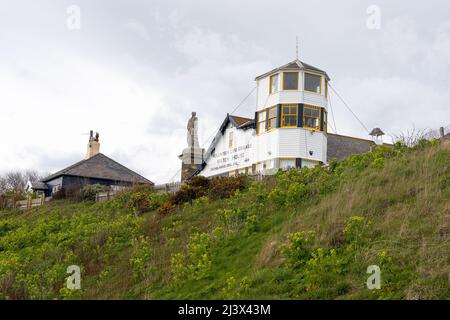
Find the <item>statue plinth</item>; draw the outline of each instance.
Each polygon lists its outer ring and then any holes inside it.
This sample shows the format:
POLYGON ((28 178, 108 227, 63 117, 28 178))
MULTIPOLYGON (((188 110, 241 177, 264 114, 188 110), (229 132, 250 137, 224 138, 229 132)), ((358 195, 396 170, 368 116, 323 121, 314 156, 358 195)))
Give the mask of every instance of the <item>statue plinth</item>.
POLYGON ((203 162, 204 148, 194 148, 196 147, 188 148, 183 149, 183 151, 179 158, 182 162, 181 177, 181 181, 183 182, 192 177, 193 174, 199 169, 201 169, 203 162))
POLYGON ((191 164, 200 165, 203 163, 203 159, 204 149, 202 148, 194 148, 196 147, 191 148, 187 148, 183 149, 182 153, 179 157, 180 160, 182 160, 183 164, 191 164))

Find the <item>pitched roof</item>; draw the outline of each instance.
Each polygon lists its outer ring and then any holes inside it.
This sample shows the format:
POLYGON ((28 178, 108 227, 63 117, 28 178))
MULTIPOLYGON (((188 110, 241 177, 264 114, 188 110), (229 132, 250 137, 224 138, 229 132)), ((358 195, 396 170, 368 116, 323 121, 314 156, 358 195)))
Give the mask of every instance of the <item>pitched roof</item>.
POLYGON ((256 77, 255 80, 257 80, 264 77, 276 72, 280 71, 289 70, 300 70, 313 71, 319 73, 324 74, 327 80, 331 80, 330 79, 326 72, 318 68, 304 62, 297 59, 284 65, 274 69, 270 71, 256 77))
POLYGON ((229 116, 231 121, 234 122, 234 123, 236 127, 240 127, 241 126, 249 123, 254 121, 254 119, 247 118, 238 116, 231 115, 229 116))
POLYGON ((365 153, 370 151, 371 147, 375 144, 373 141, 369 140, 346 136, 336 134, 328 133, 327 136, 327 161, 334 160, 342 160, 354 154, 360 154, 365 153))
POLYGON ((101 153, 98 154, 88 159, 83 160, 72 165, 49 176, 42 180, 43 182, 47 182, 61 176, 67 175, 88 178, 92 178, 112 180, 120 182, 142 183, 153 184, 152 182, 101 153))
POLYGON ((43 182, 39 181, 30 181, 30 185, 33 190, 46 190, 48 189, 48 185, 43 182))

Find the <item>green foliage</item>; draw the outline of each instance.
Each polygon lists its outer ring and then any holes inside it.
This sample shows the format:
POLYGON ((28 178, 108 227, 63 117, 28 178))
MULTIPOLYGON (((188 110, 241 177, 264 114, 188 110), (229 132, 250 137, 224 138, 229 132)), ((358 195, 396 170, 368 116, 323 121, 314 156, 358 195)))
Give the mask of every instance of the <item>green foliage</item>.
POLYGON ((82 188, 80 192, 80 199, 83 201, 95 201, 96 198, 96 194, 102 192, 106 191, 110 188, 101 185, 99 184, 94 184, 90 185, 87 185, 82 188))
POLYGON ((311 257, 307 262, 304 270, 303 271, 303 278, 301 282, 301 287, 308 293, 308 297, 313 298, 333 298, 338 293, 342 293, 342 285, 340 282, 341 276, 344 272, 344 267, 346 263, 345 259, 334 249, 326 250, 322 248, 318 248, 311 253, 311 257), (338 284, 338 288, 334 287, 338 284))
POLYGON ((146 186, 136 187, 135 189, 121 194, 114 202, 118 208, 125 207, 132 210, 134 214, 138 215, 142 214, 146 212, 154 211, 158 209, 167 201, 168 197, 167 193, 155 193, 151 188, 146 186))
POLYGON ((222 295, 224 300, 238 300, 243 298, 248 292, 250 284, 249 283, 249 279, 246 277, 242 278, 241 281, 238 281, 232 276, 226 280, 226 282, 225 286, 221 289, 222 295))
POLYGON ((197 177, 189 186, 191 194, 175 205, 167 194, 155 194, 151 190, 139 187, 105 203, 79 202, 60 200, 24 212, 14 211, 0 211, 0 299, 259 299, 446 299, 448 295, 448 254, 450 250, 447 221, 450 172, 450 148, 424 143, 412 148, 401 145, 374 147, 370 153, 332 162, 326 167, 305 168, 278 173, 261 181, 217 179, 223 185, 213 188, 213 181, 197 177), (81 290, 67 290, 66 285, 66 270, 69 265, 81 266, 81 290), (368 290, 366 285, 368 265, 378 265, 381 270, 381 290, 368 290))
POLYGON ((150 263, 150 260, 152 256, 152 252, 151 247, 148 241, 145 237, 141 236, 140 235, 139 239, 132 239, 132 257, 130 258, 130 262, 133 272, 133 279, 136 281, 140 281, 148 277, 152 270, 150 263))
POLYGON ((370 239, 371 233, 370 234, 372 222, 367 220, 363 217, 359 216, 353 216, 349 218, 349 219, 343 231, 343 235, 348 243, 353 246, 361 246, 367 244, 370 239))
POLYGON ((301 231, 290 234, 288 237, 288 244, 282 246, 282 253, 286 256, 288 265, 295 268, 299 267, 305 264, 311 256, 312 250, 312 245, 314 241, 315 235, 314 231, 303 232, 305 231, 301 231))
POLYGON ((210 236, 206 233, 196 233, 191 236, 186 253, 177 253, 172 256, 171 263, 172 279, 175 284, 180 284, 180 282, 187 280, 200 280, 207 277, 212 263, 208 248, 211 246, 211 241, 210 236))

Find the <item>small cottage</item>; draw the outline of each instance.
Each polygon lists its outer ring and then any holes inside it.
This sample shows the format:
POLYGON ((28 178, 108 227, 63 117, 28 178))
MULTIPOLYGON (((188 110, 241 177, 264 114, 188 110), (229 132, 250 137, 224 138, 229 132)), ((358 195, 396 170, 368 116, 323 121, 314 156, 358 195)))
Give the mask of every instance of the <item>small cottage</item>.
POLYGON ((115 188, 127 187, 138 184, 154 185, 151 181, 103 154, 99 152, 100 148, 99 137, 98 132, 95 136, 91 130, 85 159, 55 173, 45 178, 38 182, 29 182, 29 188, 38 193, 43 193, 47 196, 51 196, 60 190, 73 191, 79 190, 87 185, 98 184, 115 188))

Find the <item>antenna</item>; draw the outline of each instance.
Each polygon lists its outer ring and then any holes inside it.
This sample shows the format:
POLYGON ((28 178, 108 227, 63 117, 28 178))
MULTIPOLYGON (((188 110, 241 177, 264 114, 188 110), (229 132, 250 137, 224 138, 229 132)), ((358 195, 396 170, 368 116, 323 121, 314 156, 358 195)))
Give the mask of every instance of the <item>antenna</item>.
POLYGON ((296 36, 296 60, 298 60, 298 36, 296 36))

